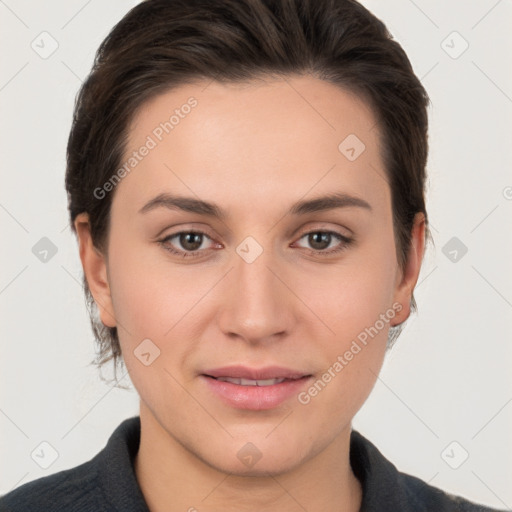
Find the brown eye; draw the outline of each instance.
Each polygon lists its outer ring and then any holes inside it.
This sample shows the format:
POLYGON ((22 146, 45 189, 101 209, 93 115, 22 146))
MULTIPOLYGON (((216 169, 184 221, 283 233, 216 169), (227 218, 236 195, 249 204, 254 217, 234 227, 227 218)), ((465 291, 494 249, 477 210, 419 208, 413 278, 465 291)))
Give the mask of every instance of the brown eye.
POLYGON ((330 245, 332 237, 331 233, 325 232, 315 232, 308 234, 308 243, 311 244, 312 248, 316 250, 322 250, 326 249, 330 245))
POLYGON ((167 236, 158 242, 168 251, 185 258, 200 256, 202 252, 206 251, 206 248, 200 249, 203 243, 205 237, 209 239, 211 238, 205 233, 200 231, 182 231, 167 236), (172 243, 170 243, 174 239, 178 240, 172 243))
POLYGON ((185 250, 192 251, 199 249, 202 243, 202 238, 203 234, 192 232, 190 233, 182 233, 178 235, 178 239, 180 244, 185 250))
POLYGON ((307 237, 307 243, 311 248, 303 247, 311 252, 319 255, 326 256, 341 252, 347 248, 353 241, 353 239, 347 237, 337 232, 331 231, 324 231, 319 230, 306 233, 301 236, 301 240, 307 237), (327 250, 334 242, 334 248, 327 250))

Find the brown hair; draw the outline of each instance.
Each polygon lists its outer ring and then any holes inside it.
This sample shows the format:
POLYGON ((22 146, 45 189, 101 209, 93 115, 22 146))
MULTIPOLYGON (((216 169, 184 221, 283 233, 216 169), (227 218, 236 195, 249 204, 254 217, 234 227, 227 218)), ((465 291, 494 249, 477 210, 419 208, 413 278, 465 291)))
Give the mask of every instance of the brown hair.
MULTIPOLYGON (((119 21, 99 47, 92 69, 77 95, 67 150, 66 186, 71 227, 75 233, 74 220, 79 213, 88 212, 94 246, 106 254, 113 191, 100 200, 94 193, 119 169, 125 150, 129 124, 142 104, 160 93, 181 85, 202 79, 235 82, 265 76, 281 77, 296 74, 309 74, 355 93, 369 104, 377 119, 383 144, 382 155, 391 191, 394 227, 398 260, 403 269, 410 244, 413 220, 416 212, 423 212, 427 220, 424 196, 425 172, 428 150, 428 96, 400 45, 394 40, 382 22, 355 0, 146 0, 132 9, 119 21)), ((93 331, 99 346, 95 363, 100 367, 109 360, 114 359, 114 370, 122 359, 117 329, 105 326, 101 321, 84 274, 83 285, 93 331)), ((391 328, 388 347, 399 337, 401 325, 391 328)), ((417 309, 413 295, 411 302, 412 311, 417 309)))

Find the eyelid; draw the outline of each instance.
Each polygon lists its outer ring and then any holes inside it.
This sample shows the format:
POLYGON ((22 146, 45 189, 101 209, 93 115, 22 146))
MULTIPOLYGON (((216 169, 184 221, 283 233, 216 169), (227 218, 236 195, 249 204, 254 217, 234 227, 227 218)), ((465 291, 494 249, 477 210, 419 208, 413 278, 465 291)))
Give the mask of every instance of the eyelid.
POLYGON ((316 233, 326 233, 338 237, 344 241, 352 240, 352 237, 351 237, 340 232, 335 230, 324 229, 320 229, 316 228, 314 229, 305 231, 298 236, 296 241, 298 241, 305 237, 305 236, 316 233))
POLYGON ((337 225, 333 229, 332 223, 322 222, 318 222, 307 228, 297 230, 292 236, 297 236, 301 237, 307 234, 315 232, 332 232, 337 233, 341 236, 348 238, 352 238, 354 236, 354 232, 346 226, 337 225), (297 231, 301 235, 296 235, 297 231), (349 232, 344 234, 343 231, 349 232))

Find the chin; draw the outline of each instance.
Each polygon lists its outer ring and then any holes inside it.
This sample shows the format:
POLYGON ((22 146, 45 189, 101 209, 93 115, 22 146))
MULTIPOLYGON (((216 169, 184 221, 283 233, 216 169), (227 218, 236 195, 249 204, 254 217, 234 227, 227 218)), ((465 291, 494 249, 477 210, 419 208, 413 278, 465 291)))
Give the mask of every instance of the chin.
POLYGON ((218 444, 218 450, 205 452, 195 452, 205 463, 219 471, 239 476, 262 477, 275 476, 289 472, 303 463, 305 456, 303 452, 304 443, 301 450, 297 449, 294 442, 285 446, 282 440, 275 440, 271 442, 263 436, 258 438, 254 435, 252 443, 249 436, 240 441, 231 440, 228 446, 218 444))
POLYGON ((288 473, 297 467, 302 462, 299 460, 292 460, 283 457, 283 460, 273 460, 264 462, 263 457, 251 467, 239 463, 239 462, 231 464, 222 464, 216 467, 218 470, 233 476, 246 477, 265 477, 274 476, 276 477, 288 473))

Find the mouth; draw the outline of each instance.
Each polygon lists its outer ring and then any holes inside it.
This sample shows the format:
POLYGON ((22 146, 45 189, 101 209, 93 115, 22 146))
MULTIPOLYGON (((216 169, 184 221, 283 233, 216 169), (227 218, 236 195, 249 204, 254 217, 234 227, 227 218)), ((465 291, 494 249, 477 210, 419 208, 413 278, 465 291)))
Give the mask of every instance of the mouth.
POLYGON ((266 379, 255 379, 257 380, 243 378, 223 377, 217 377, 219 378, 208 376, 216 380, 244 386, 269 386, 282 383, 287 380, 293 380, 291 379, 280 378, 266 379))
POLYGON ((233 366, 209 370, 199 375, 206 384, 208 389, 216 398, 220 398, 224 404, 240 409, 249 409, 256 410, 271 409, 277 407, 287 400, 297 395, 300 391, 314 375, 282 367, 268 367, 261 369, 256 369, 240 366, 233 366))
POLYGON ((218 379, 228 379, 241 381, 233 383, 244 385, 270 385, 273 383, 267 383, 272 380, 294 380, 312 375, 301 371, 279 366, 269 366, 261 368, 253 368, 241 365, 235 366, 228 366, 211 369, 204 371, 203 375, 218 379), (263 384, 253 384, 260 382, 263 384))

